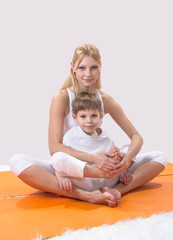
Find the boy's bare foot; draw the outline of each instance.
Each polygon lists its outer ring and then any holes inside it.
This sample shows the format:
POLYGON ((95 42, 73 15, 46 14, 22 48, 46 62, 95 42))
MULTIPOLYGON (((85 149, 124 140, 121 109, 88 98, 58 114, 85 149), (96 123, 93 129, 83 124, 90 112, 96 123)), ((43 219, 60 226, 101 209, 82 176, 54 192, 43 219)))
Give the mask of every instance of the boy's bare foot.
POLYGON ((117 205, 120 200, 121 198, 121 193, 116 189, 105 187, 103 187, 99 190, 103 193, 107 193, 105 192, 112 194, 114 196, 116 203, 117 205))
POLYGON ((100 190, 96 190, 92 192, 91 191, 91 196, 89 200, 88 201, 88 202, 98 204, 104 204, 109 206, 110 207, 115 207, 117 203, 116 199, 115 201, 115 196, 113 194, 106 191, 104 192, 98 191, 100 190))
POLYGON ((120 162, 122 158, 120 152, 119 148, 116 146, 112 145, 109 151, 111 154, 114 154, 114 158, 113 156, 114 159, 119 161, 120 162))
POLYGON ((84 177, 98 178, 102 178, 111 179, 118 173, 113 174, 112 172, 105 172, 101 170, 95 166, 94 166, 87 164, 86 164, 84 168, 84 177))
POLYGON ((95 166, 87 164, 86 164, 84 168, 84 177, 88 177, 101 178, 112 178, 114 177, 110 174, 111 173, 105 172, 101 170, 95 166))

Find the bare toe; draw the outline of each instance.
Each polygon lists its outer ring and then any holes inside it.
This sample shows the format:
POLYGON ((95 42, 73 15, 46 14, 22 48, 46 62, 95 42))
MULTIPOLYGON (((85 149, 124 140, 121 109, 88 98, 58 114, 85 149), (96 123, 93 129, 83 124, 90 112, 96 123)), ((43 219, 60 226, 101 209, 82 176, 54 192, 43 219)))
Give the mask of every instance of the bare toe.
POLYGON ((116 203, 114 195, 110 193, 106 192, 102 192, 98 190, 92 192, 92 196, 90 200, 89 201, 89 202, 99 204, 105 204, 111 207, 115 207, 116 205, 116 203))
POLYGON ((120 200, 121 198, 121 193, 116 189, 114 189, 106 187, 102 187, 101 190, 101 192, 105 193, 106 192, 112 194, 114 197, 117 204, 120 200))
POLYGON ((114 196, 117 203, 120 201, 121 197, 121 193, 116 189, 112 189, 111 192, 112 195, 114 196))
POLYGON ((113 196, 114 195, 107 192, 104 192, 103 194, 105 201, 109 207, 115 207, 116 205, 115 197, 113 196))

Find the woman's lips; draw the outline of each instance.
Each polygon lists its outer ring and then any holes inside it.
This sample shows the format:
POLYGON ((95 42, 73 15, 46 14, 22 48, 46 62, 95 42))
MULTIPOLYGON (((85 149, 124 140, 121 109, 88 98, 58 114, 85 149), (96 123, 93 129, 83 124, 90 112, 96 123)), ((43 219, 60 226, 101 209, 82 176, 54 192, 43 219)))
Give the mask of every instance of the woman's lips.
POLYGON ((86 82, 90 82, 94 79, 84 79, 82 80, 86 82))

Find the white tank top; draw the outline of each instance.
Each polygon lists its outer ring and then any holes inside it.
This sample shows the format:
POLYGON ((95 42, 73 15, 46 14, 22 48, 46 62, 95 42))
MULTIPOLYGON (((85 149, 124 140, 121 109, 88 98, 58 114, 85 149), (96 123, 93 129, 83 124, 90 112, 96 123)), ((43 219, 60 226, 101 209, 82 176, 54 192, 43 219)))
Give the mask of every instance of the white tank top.
MULTIPOLYGON (((75 95, 74 91, 70 90, 72 89, 67 88, 67 90, 69 97, 69 112, 67 116, 65 117, 64 122, 64 129, 63 133, 65 134, 67 131, 73 127, 78 125, 74 120, 72 116, 72 102, 75 97, 75 95)), ((99 91, 97 90, 99 89, 96 89, 96 93, 101 101, 101 109, 104 117, 104 107, 103 103, 102 98, 99 91)), ((102 121, 101 121, 99 126, 101 126, 102 121)))

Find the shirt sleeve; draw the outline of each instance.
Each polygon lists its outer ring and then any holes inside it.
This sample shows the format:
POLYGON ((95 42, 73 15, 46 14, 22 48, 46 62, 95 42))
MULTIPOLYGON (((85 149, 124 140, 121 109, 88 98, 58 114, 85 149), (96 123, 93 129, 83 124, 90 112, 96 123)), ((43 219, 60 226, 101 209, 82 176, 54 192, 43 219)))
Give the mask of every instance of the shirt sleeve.
POLYGON ((67 131, 63 137, 63 144, 66 146, 71 147, 71 145, 72 139, 71 139, 73 135, 72 133, 72 129, 71 129, 67 131))

